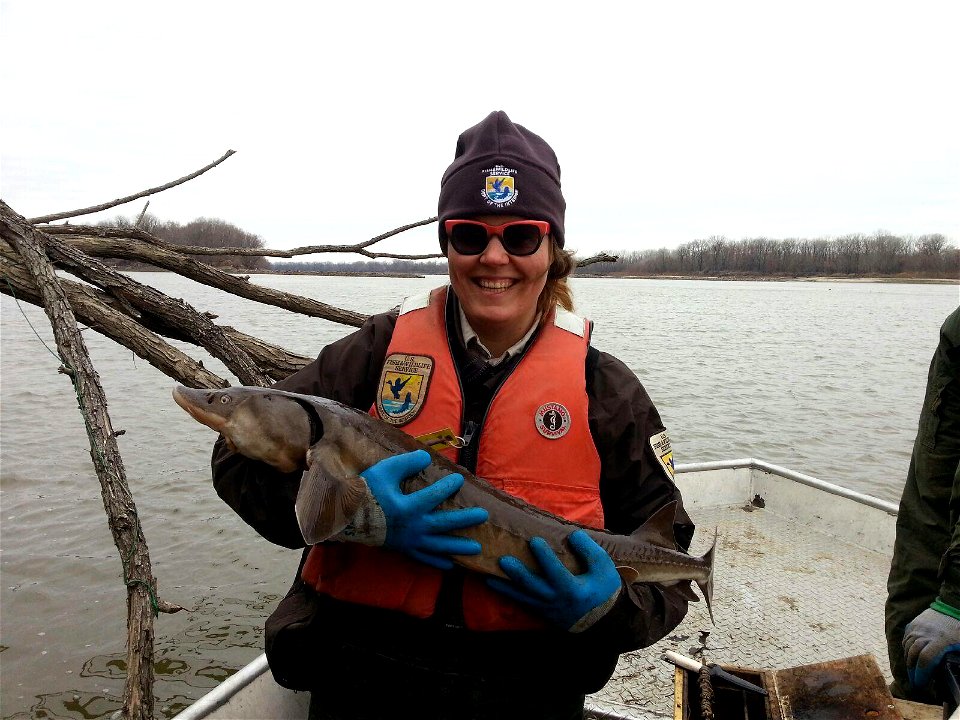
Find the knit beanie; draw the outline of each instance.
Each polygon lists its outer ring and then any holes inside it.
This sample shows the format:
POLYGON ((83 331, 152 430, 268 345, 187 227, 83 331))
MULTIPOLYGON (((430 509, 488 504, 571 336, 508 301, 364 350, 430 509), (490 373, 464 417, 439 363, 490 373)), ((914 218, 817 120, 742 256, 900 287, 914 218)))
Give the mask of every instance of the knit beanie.
POLYGON ((565 203, 560 187, 560 168, 554 151, 542 138, 523 127, 513 123, 503 110, 489 113, 483 121, 463 132, 458 139, 454 160, 442 177, 438 207, 440 244, 445 255, 447 250, 444 222, 448 219, 494 214, 515 215, 528 219, 549 221, 552 238, 563 248, 565 203))

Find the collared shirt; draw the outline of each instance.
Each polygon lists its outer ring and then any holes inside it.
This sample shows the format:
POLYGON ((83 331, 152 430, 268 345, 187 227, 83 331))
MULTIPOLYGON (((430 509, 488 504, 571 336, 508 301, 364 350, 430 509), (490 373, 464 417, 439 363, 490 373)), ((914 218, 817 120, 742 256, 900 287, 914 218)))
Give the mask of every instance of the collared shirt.
POLYGON ((477 349, 484 355, 488 364, 492 366, 498 365, 510 357, 521 352, 535 331, 538 326, 541 315, 539 312, 532 325, 521 339, 509 348, 499 357, 493 358, 491 352, 483 344, 469 323, 461 306, 458 306, 459 312, 460 326, 465 347, 477 349))

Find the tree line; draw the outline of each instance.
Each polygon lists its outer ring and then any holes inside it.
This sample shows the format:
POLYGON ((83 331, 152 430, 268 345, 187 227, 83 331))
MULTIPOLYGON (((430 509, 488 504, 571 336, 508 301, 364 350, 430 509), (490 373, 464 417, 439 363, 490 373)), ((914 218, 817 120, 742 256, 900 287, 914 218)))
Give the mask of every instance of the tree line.
MULTIPOLYGON (((173 221, 163 221, 148 213, 136 220, 122 216, 98 222, 98 227, 137 227, 164 241, 183 246, 211 247, 264 248, 264 242, 260 236, 246 231, 221 219, 201 217, 184 224, 173 221)), ((224 269, 260 272, 271 271, 271 263, 265 257, 229 255, 217 256, 188 256, 224 269)), ((149 270, 154 268, 143 263, 127 260, 117 259, 110 262, 112 266, 127 270, 149 270)))
POLYGON ((620 254, 618 262, 591 265, 584 274, 617 275, 792 276, 796 277, 841 275, 862 276, 894 276, 950 278, 960 277, 960 250, 952 246, 943 234, 931 234, 918 237, 900 236, 881 231, 872 235, 854 234, 828 239, 771 239, 762 237, 731 240, 723 236, 694 240, 671 249, 633 251, 620 254))
MULTIPOLYGON (((763 237, 732 240, 719 236, 689 242, 672 249, 665 248, 615 253, 619 258, 617 262, 598 262, 578 271, 578 275, 707 276, 896 276, 942 278, 960 278, 960 249, 952 246, 943 234, 930 234, 917 237, 899 236, 877 231, 874 235, 853 234, 835 238, 775 240, 763 237)), ((445 261, 357 261, 344 263, 328 261, 271 263, 274 271, 311 273, 338 272, 438 275, 447 274, 445 261)))
MULTIPOLYGON (((835 238, 797 239, 747 238, 736 240, 717 235, 684 243, 677 247, 618 252, 618 262, 598 262, 578 271, 579 275, 644 276, 691 275, 696 276, 894 276, 944 278, 960 278, 960 250, 940 233, 904 237, 879 230, 871 235, 851 234, 835 238)), ((227 269, 249 272, 314 273, 378 273, 396 275, 443 275, 448 271, 444 260, 356 260, 347 262, 298 260, 278 262, 255 256, 224 255, 220 256, 195 256, 199 260, 227 269)), ((185 224, 160 220, 149 213, 136 220, 121 216, 97 224, 106 227, 139 227, 161 239, 175 244, 208 247, 264 248, 263 238, 220 219, 201 217, 185 224)), ((124 270, 152 269, 140 263, 117 259, 116 264, 124 270)))
POLYGON ((447 275, 447 261, 409 260, 393 259, 395 260, 359 260, 347 262, 319 261, 288 261, 271 263, 271 269, 276 272, 293 273, 349 273, 368 274, 373 273, 395 275, 447 275))

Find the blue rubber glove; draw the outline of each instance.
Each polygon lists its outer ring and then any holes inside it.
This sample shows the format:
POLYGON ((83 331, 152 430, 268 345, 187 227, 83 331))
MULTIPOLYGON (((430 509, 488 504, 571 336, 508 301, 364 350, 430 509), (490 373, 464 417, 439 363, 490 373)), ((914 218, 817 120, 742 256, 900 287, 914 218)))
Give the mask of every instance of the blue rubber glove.
POLYGON ((540 567, 542 574, 534 574, 515 556, 502 556, 499 562, 501 568, 511 581, 495 578, 488 580, 490 587, 537 610, 547 619, 562 628, 574 632, 581 632, 594 624, 613 606, 621 590, 621 579, 611 558, 584 530, 576 530, 566 540, 587 566, 587 571, 579 575, 570 573, 544 539, 535 536, 529 541, 530 548, 540 567))
POLYGON ((908 672, 909 681, 914 688, 923 689, 929 684, 935 671, 947 653, 953 651, 960 651, 960 620, 931 607, 923 611, 912 621, 906 625, 903 646, 908 672))
POLYGON ((435 510, 439 505, 457 493, 464 483, 464 477, 458 473, 448 475, 432 485, 409 494, 404 494, 400 483, 425 469, 431 462, 431 455, 423 449, 383 459, 361 474, 384 515, 386 526, 384 546, 400 551, 424 563, 440 569, 450 569, 454 565, 448 555, 478 555, 482 549, 481 544, 475 540, 448 534, 452 531, 471 527, 485 522, 490 514, 484 508, 476 507, 445 511, 435 510))

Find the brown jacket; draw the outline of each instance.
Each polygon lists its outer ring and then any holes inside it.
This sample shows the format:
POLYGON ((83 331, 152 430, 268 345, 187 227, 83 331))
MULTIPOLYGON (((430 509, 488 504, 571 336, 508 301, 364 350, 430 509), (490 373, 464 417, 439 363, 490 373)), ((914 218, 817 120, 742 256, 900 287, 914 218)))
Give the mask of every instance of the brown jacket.
MULTIPOLYGON (((645 584, 635 593, 622 593, 619 603, 596 625, 579 635, 558 631, 471 633, 444 619, 417 620, 392 612, 343 603, 323 596, 319 600, 318 634, 328 646, 324 655, 340 657, 340 661, 317 669, 318 677, 332 689, 338 682, 330 678, 348 672, 345 658, 356 657, 367 673, 377 673, 371 658, 397 660, 401 666, 418 666, 418 673, 433 666, 437 672, 514 678, 530 693, 540 685, 583 693, 596 691, 609 679, 620 653, 652 644, 670 632, 685 616, 687 603, 679 591, 645 584)), ((648 441, 664 429, 656 408, 633 372, 615 358, 590 348, 585 366, 590 429, 601 459, 600 490, 607 530, 629 535, 665 503, 680 499, 680 494, 659 463, 648 441)), ((328 397, 363 410, 370 409, 379 386, 381 370, 396 320, 396 312, 372 316, 359 331, 325 347, 314 362, 276 385, 277 389, 328 397)), ((254 529, 271 542, 295 549, 304 546, 293 511, 300 473, 286 475, 264 464, 233 454, 218 440, 213 454, 213 479, 218 494, 254 529)), ((686 549, 695 529, 680 505, 675 526, 677 542, 686 549)), ((490 398, 467 388, 466 414, 479 412, 490 398)), ((382 671, 397 674, 396 665, 388 662, 382 671)), ((462 352, 462 341, 455 340, 454 349, 462 352)))

